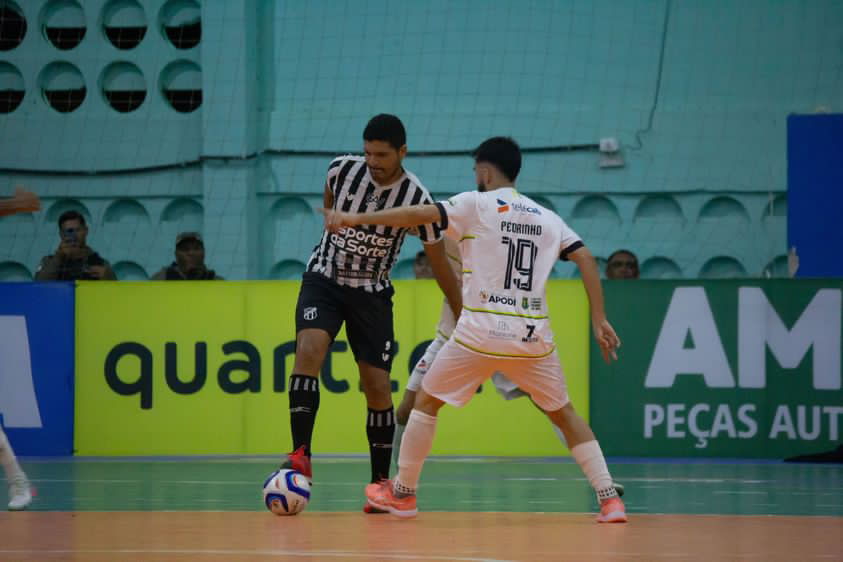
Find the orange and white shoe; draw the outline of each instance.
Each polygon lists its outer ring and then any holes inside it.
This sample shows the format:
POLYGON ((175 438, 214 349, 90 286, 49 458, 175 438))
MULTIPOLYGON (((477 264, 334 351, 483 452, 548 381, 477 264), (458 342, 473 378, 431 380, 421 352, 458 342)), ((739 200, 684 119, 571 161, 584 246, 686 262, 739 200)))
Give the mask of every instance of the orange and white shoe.
POLYGON ((369 514, 383 514, 390 513, 386 510, 379 509, 373 506, 366 500, 363 507, 362 512, 369 514))
POLYGON ((417 516, 417 510, 416 495, 411 495, 399 498, 394 495, 392 480, 381 480, 380 482, 368 484, 365 488, 365 494, 369 505, 377 509, 383 510, 402 518, 408 518, 417 516))
POLYGON ((614 497, 601 501, 600 512, 596 519, 598 523, 623 523, 627 522, 627 517, 625 511, 625 506, 620 497, 614 497))

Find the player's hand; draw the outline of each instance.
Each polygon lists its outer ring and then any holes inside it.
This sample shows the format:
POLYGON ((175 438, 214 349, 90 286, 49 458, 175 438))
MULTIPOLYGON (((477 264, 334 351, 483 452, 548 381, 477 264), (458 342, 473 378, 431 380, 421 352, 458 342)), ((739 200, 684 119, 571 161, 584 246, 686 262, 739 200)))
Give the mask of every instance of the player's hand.
POLYGON ((40 201, 35 194, 21 187, 16 187, 13 199, 15 201, 15 205, 18 210, 22 212, 32 212, 40 210, 40 201))
POLYGON ((346 227, 353 226, 356 224, 353 220, 351 214, 330 209, 321 208, 317 210, 324 216, 326 230, 330 232, 336 232, 346 227))
POLYGON ((593 319, 592 323, 596 339, 604 359, 607 364, 614 360, 618 360, 616 350, 621 346, 621 342, 610 323, 604 318, 600 319, 593 319))

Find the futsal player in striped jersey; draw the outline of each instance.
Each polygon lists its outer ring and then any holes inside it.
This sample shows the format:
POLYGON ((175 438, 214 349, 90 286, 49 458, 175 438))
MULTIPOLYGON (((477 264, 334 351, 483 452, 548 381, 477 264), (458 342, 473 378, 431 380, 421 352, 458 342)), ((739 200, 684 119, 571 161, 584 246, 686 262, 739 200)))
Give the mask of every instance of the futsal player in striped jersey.
POLYGON ((431 448, 439 409, 446 403, 458 407, 468 403, 479 385, 496 371, 502 371, 541 408, 564 435, 573 456, 594 489, 600 506, 597 522, 626 522, 625 508, 612 481, 603 453, 592 431, 571 405, 547 313, 545 286, 556 258, 568 259, 577 264, 588 297, 593 331, 605 361, 616 359, 620 340, 606 317, 596 261, 576 233, 567 226, 559 216, 515 191, 515 181, 521 166, 520 148, 512 139, 497 136, 482 143, 474 153, 478 191, 461 193, 445 202, 379 212, 354 213, 323 209, 328 231, 371 223, 399 228, 439 223, 449 238, 462 241, 463 269, 467 271, 462 283, 463 310, 452 335, 439 352, 423 380, 403 437, 396 478, 366 485, 365 494, 370 504, 404 518, 417 515, 416 492, 423 463, 431 448))
MULTIPOLYGON (((351 227, 323 233, 309 260, 303 277, 295 313, 296 331, 296 349, 293 372, 289 381, 289 407, 293 449, 281 466, 296 469, 312 480, 311 445, 319 401, 319 375, 326 353, 343 323, 358 368, 367 407, 365 426, 369 444, 372 483, 388 477, 395 424, 389 375, 395 351, 392 310, 393 287, 388 276, 407 234, 418 234, 437 280, 457 316, 461 308, 461 296, 455 275, 448 265, 444 250, 443 233, 437 224, 425 224, 417 228, 382 226, 351 227)), ((358 213, 433 203, 429 193, 416 176, 403 168, 402 161, 407 152, 405 128, 397 116, 381 114, 370 119, 363 132, 364 156, 344 156, 334 159, 328 167, 323 199, 325 207, 336 211, 358 213)), ((363 511, 373 512, 366 503, 363 511)))

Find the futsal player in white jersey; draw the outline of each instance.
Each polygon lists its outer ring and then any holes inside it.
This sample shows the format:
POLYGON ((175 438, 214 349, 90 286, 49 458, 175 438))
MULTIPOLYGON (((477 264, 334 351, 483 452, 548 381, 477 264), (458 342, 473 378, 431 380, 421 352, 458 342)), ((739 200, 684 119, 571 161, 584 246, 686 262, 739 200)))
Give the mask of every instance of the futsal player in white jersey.
POLYGON ((403 518, 417 515, 416 494, 422 465, 432 446, 438 410, 446 403, 460 407, 469 401, 479 385, 496 371, 502 371, 538 405, 564 434, 573 456, 597 494, 600 507, 597 522, 626 522, 625 506, 616 491, 599 444, 587 423, 577 414, 569 400, 565 380, 556 351, 547 311, 545 285, 556 258, 569 259, 577 264, 588 297, 594 334, 605 361, 615 360, 620 341, 605 316, 601 286, 595 260, 574 231, 569 228, 559 216, 516 192, 514 183, 521 166, 520 147, 511 139, 497 136, 482 143, 474 153, 478 191, 461 193, 445 202, 372 213, 352 214, 323 209, 328 231, 366 223, 400 227, 439 223, 449 238, 461 241, 464 275, 462 288, 463 310, 452 336, 443 346, 423 380, 405 430, 395 479, 367 485, 365 492, 369 503, 403 518))
MULTIPOLYGON (((435 338, 429 343, 422 356, 415 364, 409 378, 400 404, 395 412, 395 429, 392 450, 393 458, 397 467, 400 450, 401 440, 418 391, 421 387, 422 380, 433 362, 438 352, 450 337, 456 325, 456 320, 446 297, 441 308, 440 318, 436 328, 435 338)), ((496 371, 490 378, 499 395, 508 401, 529 395, 523 391, 503 373, 496 371)), ((462 262, 458 242, 445 237, 445 253, 452 268, 458 279, 462 278, 462 262)), ((567 447, 567 443, 563 433, 555 424, 551 426, 561 442, 567 447)), ((619 495, 623 495, 624 487, 616 482, 614 485, 619 495)), ((419 277, 418 272, 416 278, 433 278, 427 276, 419 277)))

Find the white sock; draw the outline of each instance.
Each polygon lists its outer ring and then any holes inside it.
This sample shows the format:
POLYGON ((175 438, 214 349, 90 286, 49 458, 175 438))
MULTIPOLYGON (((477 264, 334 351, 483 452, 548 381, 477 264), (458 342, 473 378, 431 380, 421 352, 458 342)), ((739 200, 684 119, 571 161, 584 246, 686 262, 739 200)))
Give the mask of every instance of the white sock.
POLYGON ((395 426, 393 441, 393 460, 396 467, 398 466, 398 461, 399 459, 401 442, 406 426, 406 425, 397 423, 396 421, 395 426))
POLYGON ((423 464, 431 449, 435 431, 436 418, 413 408, 410 414, 403 436, 398 463, 399 471, 395 479, 397 488, 403 490, 408 489, 413 491, 417 488, 423 464))
POLYGON ((602 500, 617 496, 606 462, 599 444, 595 439, 575 446, 571 449, 571 453, 598 496, 598 500, 602 500))
POLYGON ((12 449, 4 433, 0 427, 0 464, 2 464, 7 480, 10 481, 16 478, 25 477, 24 473, 19 465, 12 449))

